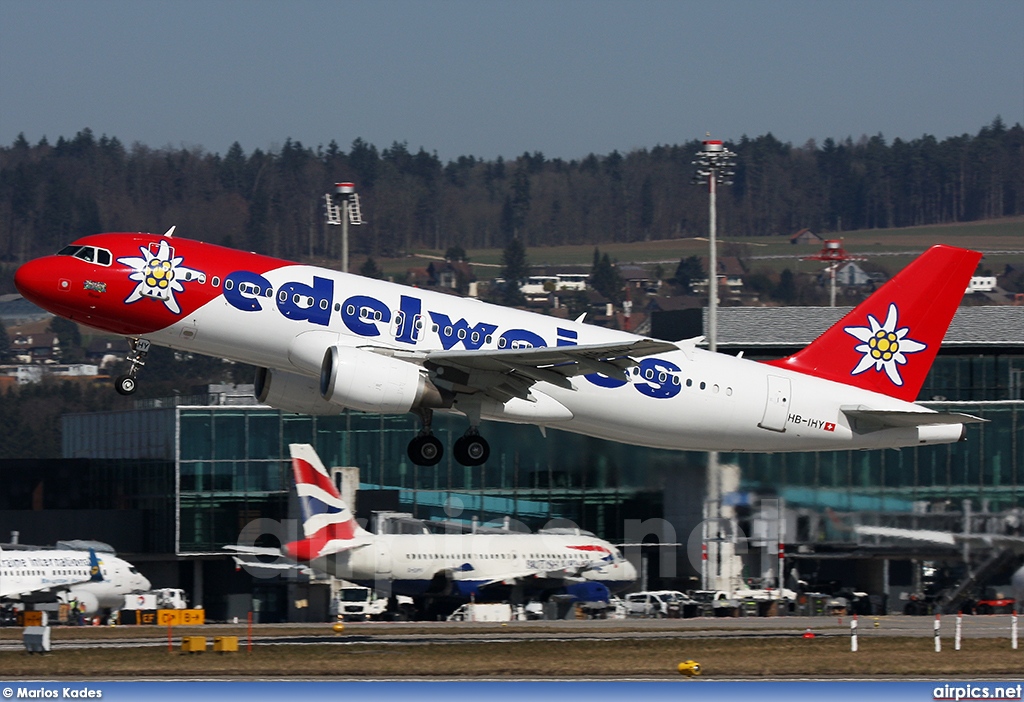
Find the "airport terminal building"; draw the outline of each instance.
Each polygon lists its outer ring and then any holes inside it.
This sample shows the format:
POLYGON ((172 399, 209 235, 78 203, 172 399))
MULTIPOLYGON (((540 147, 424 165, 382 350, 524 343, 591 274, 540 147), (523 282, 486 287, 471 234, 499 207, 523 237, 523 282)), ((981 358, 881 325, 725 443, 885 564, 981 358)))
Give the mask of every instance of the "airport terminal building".
MULTIPOLYGON (((51 543, 58 538, 95 538, 110 543, 160 587, 185 587, 213 620, 238 616, 254 606, 265 621, 311 617, 295 604, 304 600, 295 582, 256 580, 235 566, 224 546, 236 543, 244 526, 259 518, 285 522, 296 517, 287 444, 313 443, 326 465, 359 467, 358 517, 375 510, 399 510, 425 520, 454 520, 502 523, 506 518, 532 530, 565 519, 617 543, 674 544, 634 548, 647 586, 680 589, 698 588, 700 534, 705 506, 706 454, 647 449, 537 427, 487 422, 481 427, 493 450, 485 466, 463 467, 447 454, 437 467, 411 465, 405 447, 420 426, 414 416, 376 416, 347 411, 335 416, 299 416, 260 405, 249 394, 230 388, 212 388, 208 395, 141 402, 133 410, 64 416, 62 462, 0 461, 0 476, 14 485, 7 509, 0 510, 0 530, 19 529, 25 542, 51 543)), ((744 535, 758 532, 758 504, 767 497, 782 504, 786 554, 804 579, 834 580, 894 598, 921 586, 915 567, 922 558, 958 558, 958 554, 907 544, 884 544, 855 535, 848 524, 867 523, 961 530, 965 499, 997 529, 1014 529, 1006 518, 1024 509, 1024 307, 961 307, 921 394, 924 405, 977 415, 987 422, 969 425, 967 442, 901 450, 719 455, 719 462, 739 469, 736 488, 727 495, 744 535)), ((777 358, 805 345, 845 312, 842 308, 726 308, 719 311, 719 351, 759 358, 777 358)), ((465 419, 435 414, 434 430, 446 447, 464 432, 465 419)), ((751 548, 741 577, 754 580, 763 574, 751 548)))

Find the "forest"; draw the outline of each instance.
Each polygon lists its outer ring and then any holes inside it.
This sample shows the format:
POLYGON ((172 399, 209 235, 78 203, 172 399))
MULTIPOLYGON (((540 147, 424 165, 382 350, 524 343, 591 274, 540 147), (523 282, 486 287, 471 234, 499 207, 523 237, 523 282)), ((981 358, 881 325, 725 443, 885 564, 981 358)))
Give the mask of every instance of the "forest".
MULTIPOLYGON (((337 255, 338 237, 328 235, 322 199, 335 181, 355 182, 366 223, 353 238, 354 252, 384 258, 417 249, 504 247, 514 238, 529 246, 643 241, 701 235, 707 228, 706 189, 691 183, 700 140, 564 161, 533 152, 507 160, 462 156, 444 164, 435 154, 397 142, 381 149, 357 138, 345 152, 337 143, 311 148, 288 138, 277 152, 246 151, 236 142, 222 155, 198 148, 154 148, 83 130, 72 137, 29 144, 22 134, 0 151, 0 293, 10 292, 14 266, 32 257, 54 252, 78 236, 105 231, 163 231, 175 224, 179 235, 288 258, 337 255)), ((1024 214, 1024 127, 1007 127, 999 117, 973 135, 888 141, 881 135, 792 146, 769 134, 725 143, 737 156, 733 183, 718 190, 718 230, 729 237, 789 234, 806 227, 820 233, 968 221, 1024 214)))
MULTIPOLYGON (((382 258, 419 249, 462 252, 474 248, 502 248, 519 254, 520 267, 526 267, 526 247, 566 244, 592 245, 698 236, 707 232, 707 189, 692 183, 700 140, 568 161, 547 158, 539 152, 489 162, 468 155, 445 163, 423 149, 413 153, 401 142, 380 150, 357 138, 346 153, 335 143, 313 149, 289 139, 273 154, 257 149, 247 155, 236 142, 224 156, 195 148, 152 148, 83 130, 73 137, 31 144, 22 136, 0 150, 0 294, 13 292, 13 273, 20 262, 56 251, 79 236, 106 231, 163 231, 175 224, 179 235, 289 258, 338 257, 338 237, 325 225, 323 197, 336 181, 353 180, 360 195, 365 223, 352 238, 356 252, 382 258)), ((819 233, 969 221, 1024 214, 1024 130, 1019 124, 1009 128, 998 118, 972 136, 886 141, 882 135, 792 147, 768 135, 725 143, 737 156, 733 183, 718 190, 719 231, 728 237, 789 234, 806 227, 819 233)), ((85 387, 52 380, 5 394, 0 403, 1 457, 60 456, 60 414, 111 409, 126 403, 107 386, 85 387)), ((158 348, 147 371, 146 396, 165 396, 209 380, 250 383, 253 369, 203 357, 176 363, 174 353, 158 348)), ((618 289, 608 256, 598 259, 595 251, 593 285, 613 299, 618 289)), ((701 275, 699 260, 683 260, 675 276, 701 275)), ((10 338, 0 322, 0 362, 10 354, 10 338)), ((78 330, 55 319, 54 333, 74 333, 78 330)), ((75 340, 62 338, 62 347, 77 348, 75 340)))

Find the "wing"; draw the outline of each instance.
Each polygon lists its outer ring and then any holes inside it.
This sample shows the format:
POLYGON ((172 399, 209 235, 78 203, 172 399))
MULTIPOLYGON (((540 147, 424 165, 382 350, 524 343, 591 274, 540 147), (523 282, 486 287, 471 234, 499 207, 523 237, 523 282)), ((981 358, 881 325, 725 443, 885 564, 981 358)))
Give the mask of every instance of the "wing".
POLYGON ((635 359, 659 353, 692 349, 700 338, 677 344, 652 339, 589 345, 542 347, 519 349, 430 351, 423 353, 398 351, 393 353, 395 357, 419 363, 429 370, 435 383, 456 393, 471 394, 483 393, 502 404, 513 398, 530 400, 530 387, 539 382, 546 382, 568 390, 573 389, 569 378, 582 374, 599 373, 623 380, 627 379, 626 370, 637 364, 635 359))
MULTIPOLYGON (((606 564, 601 562, 584 565, 543 571, 526 569, 493 575, 485 582, 478 584, 482 588, 501 584, 508 585, 536 583, 542 581, 579 582, 584 580, 583 574, 591 570, 595 570, 606 564)), ((476 580, 473 570, 455 570, 451 574, 453 580, 476 580)))
POLYGON ((64 591, 73 586, 91 581, 92 577, 76 578, 63 578, 60 582, 38 583, 31 586, 27 583, 19 584, 12 582, 14 578, 8 578, 8 583, 0 584, 0 599, 19 599, 30 596, 52 595, 64 591))

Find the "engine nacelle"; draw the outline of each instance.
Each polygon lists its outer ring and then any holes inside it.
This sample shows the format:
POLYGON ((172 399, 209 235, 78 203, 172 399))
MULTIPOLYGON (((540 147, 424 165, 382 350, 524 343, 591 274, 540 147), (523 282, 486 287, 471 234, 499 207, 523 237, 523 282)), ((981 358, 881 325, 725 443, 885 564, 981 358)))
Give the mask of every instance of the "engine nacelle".
POLYGON ((426 377, 421 368, 413 363, 347 346, 333 346, 325 352, 320 377, 320 394, 327 402, 366 412, 389 414, 404 413, 419 407, 442 407, 447 406, 438 390, 426 377))
POLYGON ((315 415, 332 415, 340 413, 341 408, 324 400, 320 395, 318 378, 258 367, 255 379, 255 390, 258 400, 262 403, 287 412, 315 415))

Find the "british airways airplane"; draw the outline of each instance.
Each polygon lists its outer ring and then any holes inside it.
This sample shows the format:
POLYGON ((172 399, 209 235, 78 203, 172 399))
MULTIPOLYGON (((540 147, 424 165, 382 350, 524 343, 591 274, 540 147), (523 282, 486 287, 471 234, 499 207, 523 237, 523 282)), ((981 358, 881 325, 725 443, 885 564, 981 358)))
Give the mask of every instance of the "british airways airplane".
MULTIPOLYGON (((373 589, 416 598, 445 598, 464 601, 473 597, 487 599, 523 599, 559 591, 583 601, 607 601, 609 592, 618 592, 633 584, 638 572, 614 545, 580 529, 554 529, 531 533, 460 533, 372 534, 361 527, 342 498, 312 446, 305 444, 290 444, 292 464, 303 521, 304 539, 285 544, 282 550, 234 544, 225 548, 251 556, 285 556, 291 561, 373 589)), ((238 559, 239 566, 254 566, 256 573, 268 564, 238 559)), ((289 567, 273 562, 271 568, 289 567)))
POLYGON ((20 266, 14 280, 23 297, 52 312, 88 326, 130 338, 129 373, 116 379, 118 392, 132 394, 151 344, 254 364, 259 398, 268 405, 297 413, 332 414, 347 408, 373 413, 417 413, 423 426, 407 447, 412 462, 426 466, 438 464, 444 448, 430 430, 433 411, 462 413, 470 427, 453 445, 455 459, 466 466, 485 463, 490 448, 478 430, 482 419, 532 424, 638 445, 668 449, 769 452, 888 448, 954 442, 965 437, 965 423, 982 421, 965 414, 936 412, 914 403, 981 254, 944 245, 932 247, 803 350, 781 360, 760 362, 703 350, 699 338, 672 343, 556 318, 174 237, 173 228, 165 234, 109 233, 83 237, 55 254, 20 266))

